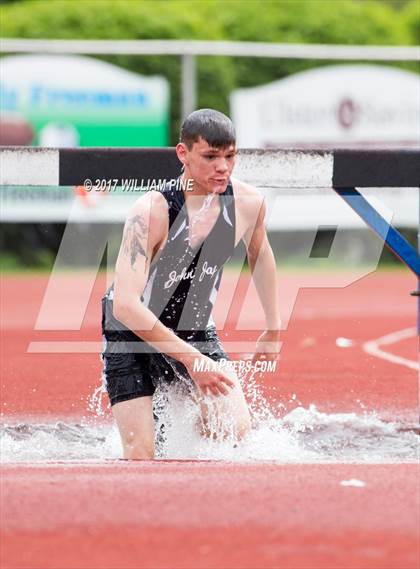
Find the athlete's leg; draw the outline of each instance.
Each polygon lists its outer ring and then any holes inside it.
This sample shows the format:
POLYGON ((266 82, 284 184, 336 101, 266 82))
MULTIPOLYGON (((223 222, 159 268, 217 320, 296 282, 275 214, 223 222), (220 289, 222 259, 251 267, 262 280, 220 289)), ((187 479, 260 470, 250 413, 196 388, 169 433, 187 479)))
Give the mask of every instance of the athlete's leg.
POLYGON ((113 414, 118 426, 123 448, 125 459, 153 459, 155 450, 154 447, 154 440, 155 436, 152 400, 152 396, 144 396, 117 403, 112 408, 113 414))
POLYGON ((226 438, 232 436, 235 441, 243 439, 251 429, 251 419, 249 411, 242 388, 236 374, 233 373, 228 376, 235 382, 235 386, 228 395, 224 396, 221 395, 217 397, 210 395, 204 399, 200 397, 201 414, 202 422, 200 426, 201 434, 206 437, 217 438, 226 438))

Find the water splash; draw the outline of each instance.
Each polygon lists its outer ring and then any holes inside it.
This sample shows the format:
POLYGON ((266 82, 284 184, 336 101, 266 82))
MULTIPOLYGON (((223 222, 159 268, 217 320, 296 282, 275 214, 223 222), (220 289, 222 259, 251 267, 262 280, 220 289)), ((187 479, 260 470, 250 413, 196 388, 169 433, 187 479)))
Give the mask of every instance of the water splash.
POLYGON ((203 225, 208 214, 210 208, 213 201, 217 196, 215 193, 206 195, 200 208, 194 215, 191 220, 189 230, 189 235, 187 239, 190 245, 195 248, 201 239, 200 237, 202 232, 198 229, 202 229, 203 225))
POLYGON ((112 432, 111 426, 99 425, 95 426, 82 423, 73 424, 61 422, 40 424, 28 423, 22 423, 10 425, 5 424, 0 427, 1 462, 6 463, 33 463, 51 461, 94 460, 102 460, 106 458, 118 458, 120 454, 118 434, 112 432))
POLYGON ((102 379, 102 384, 96 388, 90 397, 89 396, 87 407, 88 411, 99 417, 105 416, 106 410, 110 405, 105 403, 104 399, 104 395, 107 393, 103 378, 102 379))
MULTIPOLYGON (((195 397, 189 396, 190 390, 188 383, 181 381, 174 384, 163 383, 156 392, 154 400, 154 410, 156 417, 156 436, 157 458, 166 459, 202 459, 236 461, 240 462, 271 461, 280 463, 353 462, 371 463, 378 462, 411 462, 419 459, 419 426, 410 424, 384 421, 376 413, 326 413, 319 411, 313 404, 306 408, 299 406, 284 416, 284 409, 273 401, 269 404, 257 380, 251 373, 244 384, 251 412, 253 428, 248 436, 238 443, 229 427, 229 417, 223 425, 218 420, 210 421, 210 432, 216 436, 223 428, 227 434, 223 439, 217 436, 204 439, 200 434, 200 411, 195 397)), ((121 446, 116 426, 104 421, 100 390, 96 390, 91 399, 92 405, 100 417, 78 423, 55 422, 40 424, 31 423, 3 424, 0 428, 1 458, 4 463, 16 462, 77 461, 116 459, 121 456, 121 446)), ((215 404, 210 396, 206 403, 215 404)))

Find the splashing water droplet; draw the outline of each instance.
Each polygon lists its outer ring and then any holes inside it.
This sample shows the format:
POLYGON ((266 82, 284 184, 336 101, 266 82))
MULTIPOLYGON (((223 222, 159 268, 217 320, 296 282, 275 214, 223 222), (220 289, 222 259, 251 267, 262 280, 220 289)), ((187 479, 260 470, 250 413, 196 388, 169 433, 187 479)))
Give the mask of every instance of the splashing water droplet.
MULTIPOLYGON (((106 393, 106 389, 103 383, 95 389, 93 393, 88 400, 88 410, 94 414, 99 417, 104 417, 105 413, 103 402, 103 397, 106 393)), ((108 406, 109 408, 109 403, 108 406)))

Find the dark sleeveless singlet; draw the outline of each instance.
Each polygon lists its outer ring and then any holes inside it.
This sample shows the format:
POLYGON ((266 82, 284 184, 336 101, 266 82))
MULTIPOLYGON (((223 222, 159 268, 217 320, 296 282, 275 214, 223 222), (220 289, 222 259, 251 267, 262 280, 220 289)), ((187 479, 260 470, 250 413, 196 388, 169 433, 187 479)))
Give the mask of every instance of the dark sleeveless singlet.
MULTIPOLYGON (((150 267, 149 276, 141 300, 163 324, 174 331, 178 336, 192 344, 204 341, 206 348, 199 350, 214 359, 228 358, 221 345, 214 326, 211 322, 211 312, 216 299, 224 265, 232 254, 235 244, 235 205, 232 185, 230 181, 225 192, 219 195, 220 212, 214 225, 205 239, 197 248, 191 248, 189 241, 189 220, 183 192, 169 183, 162 192, 168 204, 169 226, 167 241, 158 258, 154 259, 150 267)), ((156 377, 166 375, 165 380, 173 379, 173 366, 184 375, 188 375, 183 365, 172 358, 158 353, 148 344, 146 350, 140 348, 146 344, 113 316, 113 286, 110 286, 102 301, 103 312, 102 321, 104 348, 102 355, 104 366, 104 378, 112 404, 139 396, 152 394, 156 386, 156 377)))

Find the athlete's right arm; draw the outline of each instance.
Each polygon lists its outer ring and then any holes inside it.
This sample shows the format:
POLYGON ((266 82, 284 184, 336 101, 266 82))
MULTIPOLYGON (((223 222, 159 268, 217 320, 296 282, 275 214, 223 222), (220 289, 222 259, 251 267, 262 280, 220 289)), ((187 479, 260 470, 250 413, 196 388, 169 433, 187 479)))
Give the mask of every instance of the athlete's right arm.
POLYGON ((168 212, 166 199, 157 192, 149 192, 138 200, 129 213, 124 229, 122 241, 116 265, 114 284, 113 311, 114 317, 158 351, 163 352, 182 362, 197 385, 204 392, 209 390, 216 395, 229 393, 227 387, 233 387, 234 383, 224 374, 217 371, 204 373, 194 371, 194 360, 209 359, 192 346, 182 340, 171 330, 162 324, 154 314, 140 300, 148 278, 151 260, 165 244, 168 228, 168 212))

